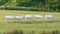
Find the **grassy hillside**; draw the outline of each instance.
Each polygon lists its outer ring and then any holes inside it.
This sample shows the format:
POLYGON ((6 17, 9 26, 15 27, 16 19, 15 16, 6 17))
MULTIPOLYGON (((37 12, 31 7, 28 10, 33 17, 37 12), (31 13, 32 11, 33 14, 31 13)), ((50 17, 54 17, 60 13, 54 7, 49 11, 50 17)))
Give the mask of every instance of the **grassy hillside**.
POLYGON ((38 34, 42 32, 44 30, 49 31, 54 30, 58 30, 56 29, 60 30, 60 13, 59 12, 55 13, 57 12, 39 12, 35 11, 37 12, 29 11, 31 12, 27 11, 19 11, 13 10, 15 11, 11 10, 0 10, 0 34, 3 34, 5 32, 9 32, 15 30, 16 29, 25 31, 24 32, 24 34, 28 34, 30 31, 34 30, 35 32, 35 34, 37 34, 38 32, 38 34), (7 22, 5 19, 5 16, 9 16, 7 15, 14 16, 24 15, 23 16, 28 14, 29 15, 33 14, 31 15, 35 15, 38 14, 45 16, 46 14, 50 14, 54 15, 54 18, 52 19, 43 19, 45 18, 37 20, 31 19, 33 20, 26 20, 26 19, 19 22, 14 22, 16 21, 11 22, 7 22), (50 20, 50 21, 49 22, 49 20, 50 20))

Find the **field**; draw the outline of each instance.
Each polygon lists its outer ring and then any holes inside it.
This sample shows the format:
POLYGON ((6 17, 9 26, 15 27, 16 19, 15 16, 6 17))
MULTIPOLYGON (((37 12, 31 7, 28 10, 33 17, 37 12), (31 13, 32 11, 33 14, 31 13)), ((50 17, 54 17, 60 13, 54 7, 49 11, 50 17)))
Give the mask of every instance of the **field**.
POLYGON ((41 33, 39 32, 45 30, 47 31, 50 30, 48 31, 53 30, 60 30, 60 13, 58 12, 41 12, 35 11, 37 12, 33 11, 34 12, 30 11, 31 12, 27 11, 23 11, 11 10, 0 10, 0 34, 3 34, 5 32, 12 31, 16 29, 21 30, 22 30, 26 33, 24 34, 27 34, 28 31, 30 31, 34 30, 35 32, 35 34, 39 33, 37 34, 41 33), (46 19, 44 18, 39 21, 37 19, 33 20, 34 19, 30 20, 21 20, 24 22, 14 22, 16 21, 12 22, 8 22, 5 20, 5 16, 9 16, 7 15, 14 16, 23 15, 23 16, 28 14, 29 15, 38 15, 39 14, 45 16, 46 14, 50 14, 54 15, 54 18, 52 19, 46 19))

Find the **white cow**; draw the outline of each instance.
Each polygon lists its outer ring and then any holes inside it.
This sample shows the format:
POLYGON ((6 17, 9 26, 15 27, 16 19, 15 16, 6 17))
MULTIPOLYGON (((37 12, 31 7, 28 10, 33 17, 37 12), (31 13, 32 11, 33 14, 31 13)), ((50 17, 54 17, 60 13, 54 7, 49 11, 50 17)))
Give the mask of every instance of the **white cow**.
POLYGON ((25 17, 23 16, 16 16, 16 19, 19 20, 23 19, 25 17))
POLYGON ((35 17, 31 15, 25 15, 25 18, 29 19, 33 19, 35 17))
POLYGON ((9 20, 11 20, 15 18, 15 16, 6 16, 5 18, 9 20))
POLYGON ((35 15, 35 18, 40 19, 44 17, 41 15, 35 15))
POLYGON ((46 15, 45 18, 49 18, 47 19, 53 18, 53 15, 46 15))
POLYGON ((5 17, 6 21, 14 20, 15 18, 15 16, 7 16, 5 17))

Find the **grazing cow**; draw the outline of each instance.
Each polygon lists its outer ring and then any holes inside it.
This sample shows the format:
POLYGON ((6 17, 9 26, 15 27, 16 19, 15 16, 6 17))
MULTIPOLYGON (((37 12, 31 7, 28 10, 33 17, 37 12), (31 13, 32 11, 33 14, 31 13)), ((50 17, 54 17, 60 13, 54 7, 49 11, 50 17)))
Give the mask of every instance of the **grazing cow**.
POLYGON ((29 19, 33 19, 35 17, 31 15, 25 15, 25 18, 29 19))
POLYGON ((15 16, 7 16, 5 17, 7 21, 12 20, 16 19, 15 18, 15 16))
POLYGON ((35 15, 35 18, 40 19, 44 17, 40 15, 35 15))
POLYGON ((53 15, 46 15, 45 18, 49 18, 47 19, 53 18, 53 15))
POLYGON ((16 20, 22 20, 24 17, 25 16, 16 16, 16 20))
POLYGON ((15 18, 14 16, 6 16, 6 19, 11 20, 15 18))

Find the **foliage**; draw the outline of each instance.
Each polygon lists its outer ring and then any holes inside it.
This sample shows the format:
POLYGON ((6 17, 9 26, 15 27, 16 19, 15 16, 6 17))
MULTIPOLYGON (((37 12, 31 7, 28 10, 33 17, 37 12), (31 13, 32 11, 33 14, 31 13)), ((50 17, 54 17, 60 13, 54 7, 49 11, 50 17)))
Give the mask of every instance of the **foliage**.
MULTIPOLYGON (((6 6, 12 7, 16 6, 23 7, 35 7, 39 10, 43 10, 42 9, 46 10, 50 10, 59 11, 60 9, 60 0, 0 0, 0 6, 5 6, 6 9, 8 7, 6 6)), ((24 9, 23 8, 23 10, 24 10, 24 9)), ((34 10, 34 9, 33 8, 33 10, 34 10)))

